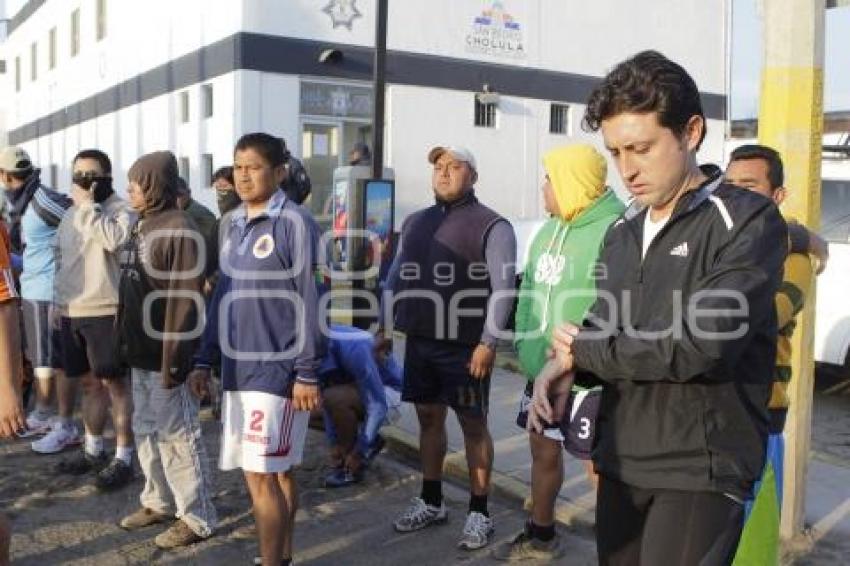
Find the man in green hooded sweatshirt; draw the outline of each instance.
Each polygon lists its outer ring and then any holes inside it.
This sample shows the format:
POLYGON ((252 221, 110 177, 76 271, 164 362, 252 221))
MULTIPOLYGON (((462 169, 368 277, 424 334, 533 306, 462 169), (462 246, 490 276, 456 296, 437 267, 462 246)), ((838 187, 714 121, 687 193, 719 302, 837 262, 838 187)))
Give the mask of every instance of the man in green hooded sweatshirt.
MULTIPOLYGON (((515 323, 515 344, 522 370, 529 380, 522 398, 517 424, 525 430, 534 379, 546 364, 552 329, 565 321, 581 321, 596 298, 594 278, 598 253, 607 229, 624 212, 624 206, 614 192, 605 186, 607 167, 604 157, 590 145, 578 144, 553 149, 544 156, 545 179, 543 186, 545 209, 551 216, 536 235, 531 246, 518 300, 515 323)), ((594 478, 590 457, 599 390, 585 390, 574 386, 572 393, 553 400, 553 405, 561 409, 559 422, 550 423, 542 435, 531 431, 529 438, 532 457, 532 510, 525 529, 512 540, 497 548, 494 554, 497 559, 511 561, 535 559, 557 560, 564 552, 554 528, 555 501, 563 480, 563 463, 561 445, 574 456, 586 462, 590 477, 594 478)))

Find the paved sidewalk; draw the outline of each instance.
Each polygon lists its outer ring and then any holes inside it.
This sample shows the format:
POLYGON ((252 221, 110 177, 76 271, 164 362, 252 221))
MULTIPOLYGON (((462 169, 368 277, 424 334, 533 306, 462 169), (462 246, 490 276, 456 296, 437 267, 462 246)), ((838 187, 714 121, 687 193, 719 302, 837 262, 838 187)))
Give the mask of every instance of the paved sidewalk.
MULTIPOLYGON (((191 547, 166 553, 156 548, 152 539, 165 527, 157 526, 126 533, 116 525, 119 518, 137 508, 142 482, 139 476, 128 488, 112 493, 100 493, 90 486, 91 477, 57 477, 51 470, 64 455, 45 456, 33 453, 25 440, 0 444, 0 506, 13 522, 12 563, 17 566, 65 564, 101 566, 167 564, 239 566, 251 564, 257 550, 257 540, 240 534, 252 523, 249 501, 240 472, 219 473, 215 479, 215 501, 221 523, 214 537, 191 547)), ((392 530, 392 521, 420 490, 419 475, 388 452, 379 456, 362 484, 337 490, 323 488, 326 451, 322 432, 310 430, 304 463, 296 473, 300 491, 300 506, 297 517, 295 562, 300 565, 361 566, 411 564, 426 566, 442 566, 448 564, 495 564, 490 555, 491 547, 470 553, 456 548, 465 517, 468 498, 467 491, 448 481, 443 488, 450 515, 448 524, 401 536, 392 530)), ((524 525, 525 514, 514 504, 494 496, 489 508, 496 525, 495 544, 509 539, 524 525)), ((570 553, 570 564, 589 566, 595 563, 595 548, 591 535, 561 529, 570 553)), ((211 461, 218 453, 218 425, 208 419, 202 423, 211 461)))
MULTIPOLYGON (((846 564, 850 551, 850 460, 819 452, 813 452, 808 475, 806 523, 809 529, 804 538, 786 549, 786 563, 807 564, 846 564)), ((515 420, 526 379, 513 371, 497 368, 493 374, 490 401, 489 427, 494 440, 495 452, 493 491, 513 501, 518 508, 525 504, 530 492, 530 455, 526 433, 517 427, 515 420)), ((556 519, 575 530, 591 534, 594 521, 595 493, 585 476, 583 466, 569 455, 565 455, 565 479, 556 507, 556 519)), ((406 404, 402 408, 402 418, 394 426, 385 429, 394 449, 415 461, 418 442, 418 424, 413 406, 406 404)), ((467 474, 462 435, 456 419, 450 414, 447 427, 449 449, 444 470, 449 476, 465 483, 467 474)), ((404 352, 399 340, 393 351, 404 352)), ((511 366, 510 358, 501 360, 501 365, 511 366)))

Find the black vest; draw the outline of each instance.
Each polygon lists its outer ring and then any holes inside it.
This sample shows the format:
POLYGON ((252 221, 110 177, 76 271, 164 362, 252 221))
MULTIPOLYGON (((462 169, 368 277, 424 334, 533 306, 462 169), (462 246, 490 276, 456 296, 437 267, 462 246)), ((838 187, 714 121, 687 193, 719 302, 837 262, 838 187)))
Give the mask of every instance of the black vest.
POLYGON ((503 217, 479 202, 471 191, 453 203, 438 203, 410 217, 402 228, 403 252, 396 290, 398 326, 409 335, 474 345, 479 342, 485 323, 488 298, 491 292, 491 284, 485 256, 486 239, 490 228, 503 217))

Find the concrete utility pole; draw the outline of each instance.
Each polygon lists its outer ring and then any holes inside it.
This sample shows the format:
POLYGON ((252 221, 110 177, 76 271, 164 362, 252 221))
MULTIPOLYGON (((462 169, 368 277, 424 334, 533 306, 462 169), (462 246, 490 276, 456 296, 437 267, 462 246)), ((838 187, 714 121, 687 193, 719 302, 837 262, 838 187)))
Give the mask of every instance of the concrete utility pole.
MULTIPOLYGON (((825 12, 825 0, 769 0, 762 2, 764 38, 764 63, 758 127, 760 143, 773 147, 781 154, 785 165, 788 196, 782 207, 786 217, 795 219, 812 229, 817 229, 820 223, 821 155, 823 124, 823 79, 825 12)), ((805 517, 805 497, 810 446, 812 402, 814 378, 813 351, 815 295, 813 291, 806 303, 792 340, 792 379, 789 390, 791 404, 785 428, 786 443, 781 536, 789 540, 803 531, 805 517)))

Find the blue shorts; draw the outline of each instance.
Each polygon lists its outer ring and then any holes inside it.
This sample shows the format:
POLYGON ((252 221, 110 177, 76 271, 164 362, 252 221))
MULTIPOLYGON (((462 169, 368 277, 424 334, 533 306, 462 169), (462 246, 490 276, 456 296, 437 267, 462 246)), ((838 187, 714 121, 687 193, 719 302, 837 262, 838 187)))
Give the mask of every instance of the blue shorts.
POLYGON ((483 416, 487 414, 489 402, 490 378, 476 379, 469 372, 468 368, 475 346, 442 340, 436 340, 412 336, 406 338, 402 401, 420 404, 440 404, 450 406, 457 412, 462 412, 483 416))

